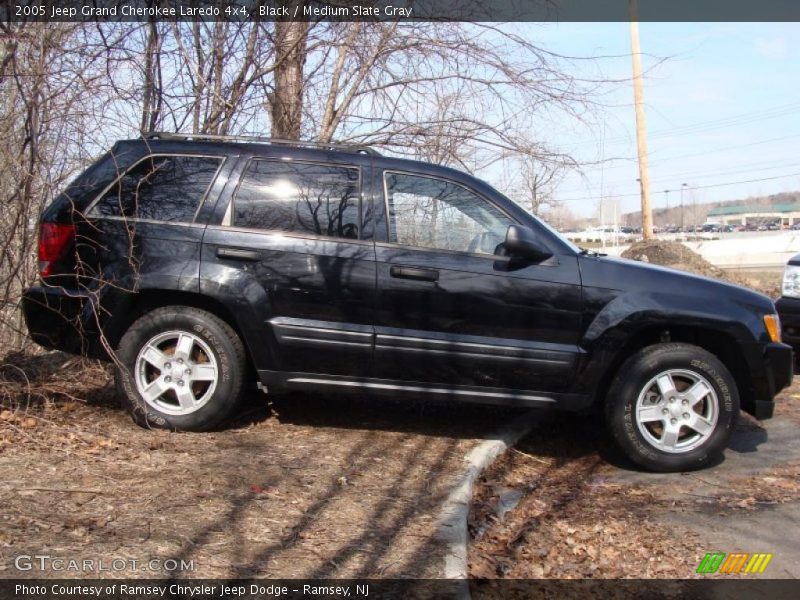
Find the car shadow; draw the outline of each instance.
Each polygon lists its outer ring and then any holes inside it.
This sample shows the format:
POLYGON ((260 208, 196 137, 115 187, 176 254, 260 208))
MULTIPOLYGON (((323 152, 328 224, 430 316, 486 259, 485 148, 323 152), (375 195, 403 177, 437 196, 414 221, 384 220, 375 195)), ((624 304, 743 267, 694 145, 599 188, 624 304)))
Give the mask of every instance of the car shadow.
MULTIPOLYGON (((598 457, 610 467, 628 472, 651 473, 650 471, 632 461, 614 444, 605 428, 601 414, 575 414, 554 411, 547 414, 547 426, 536 429, 517 444, 516 448, 524 453, 541 458, 553 458, 562 463, 593 456, 598 457)), ((757 452, 759 447, 769 440, 767 431, 756 421, 743 413, 739 425, 734 433, 728 446, 728 451, 739 453, 757 452)), ((702 468, 713 468, 725 462, 724 454, 705 464, 702 468)))
POLYGON ((750 453, 757 452, 760 445, 765 443, 770 439, 766 430, 758 430, 756 431, 738 431, 734 433, 728 446, 729 449, 739 453, 750 453))
MULTIPOLYGON (((498 431, 533 409, 460 402, 454 399, 434 398, 422 396, 401 399, 355 392, 349 394, 296 392, 264 395, 252 385, 235 414, 217 429, 223 431, 253 426, 273 419, 277 422, 310 427, 404 432, 457 439, 492 439, 498 431)), ((598 456, 609 465, 626 471, 647 472, 621 453, 608 437, 601 414, 591 411, 582 415, 551 410, 540 410, 540 425, 516 445, 518 450, 536 456, 556 458, 563 461, 594 455, 598 456)), ((82 388, 78 397, 85 399, 86 405, 117 412, 125 410, 117 397, 108 366, 98 361, 83 359, 58 352, 40 354, 8 354, 2 372, 4 380, 33 384, 60 378, 64 372, 80 368, 82 388)), ((759 422, 743 413, 728 449, 738 453, 753 453, 768 440, 768 434, 759 422)), ((723 456, 707 466, 716 466, 725 461, 723 456)))
POLYGON ((501 428, 526 414, 530 409, 466 403, 425 398, 396 399, 383 396, 332 394, 298 392, 276 395, 254 392, 246 394, 241 408, 235 416, 222 425, 221 429, 236 429, 255 425, 274 418, 278 423, 319 428, 333 428, 406 432, 438 437, 459 438, 492 437, 501 428))
POLYGON ((555 459, 557 465, 592 457, 596 457, 608 463, 621 468, 635 468, 635 465, 616 450, 605 431, 604 422, 601 414, 594 412, 576 414, 559 411, 551 411, 546 414, 546 422, 522 439, 516 447, 518 451, 537 457, 555 459))

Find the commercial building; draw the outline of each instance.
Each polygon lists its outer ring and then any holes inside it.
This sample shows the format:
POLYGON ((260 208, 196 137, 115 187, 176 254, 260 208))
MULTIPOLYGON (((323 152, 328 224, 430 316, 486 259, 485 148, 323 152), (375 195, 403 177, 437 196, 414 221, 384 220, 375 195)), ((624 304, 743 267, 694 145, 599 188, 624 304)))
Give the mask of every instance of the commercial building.
POLYGON ((783 225, 790 226, 800 219, 800 203, 787 203, 768 206, 750 206, 742 205, 718 207, 708 211, 707 222, 723 225, 747 225, 748 223, 779 222, 783 225))

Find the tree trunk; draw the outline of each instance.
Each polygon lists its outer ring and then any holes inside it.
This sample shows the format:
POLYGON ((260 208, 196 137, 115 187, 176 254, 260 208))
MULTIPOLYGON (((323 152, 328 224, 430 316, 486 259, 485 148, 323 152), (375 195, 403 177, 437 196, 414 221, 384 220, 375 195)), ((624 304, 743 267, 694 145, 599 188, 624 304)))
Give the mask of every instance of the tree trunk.
POLYGON ((295 140, 300 139, 302 116, 302 103, 304 76, 304 68, 307 52, 308 23, 277 21, 275 25, 276 37, 276 63, 274 92, 271 98, 272 137, 295 140))
POLYGON ((154 131, 159 120, 161 107, 160 64, 160 38, 157 24, 153 19, 148 24, 148 35, 145 53, 144 78, 144 93, 140 129, 142 133, 148 133, 154 131))

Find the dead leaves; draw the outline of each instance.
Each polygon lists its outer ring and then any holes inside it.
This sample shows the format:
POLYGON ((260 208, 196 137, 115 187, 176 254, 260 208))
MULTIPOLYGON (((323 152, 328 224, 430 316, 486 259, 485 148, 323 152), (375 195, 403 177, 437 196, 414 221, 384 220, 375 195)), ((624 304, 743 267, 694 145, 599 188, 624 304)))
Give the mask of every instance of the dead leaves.
MULTIPOLYGON (((123 448, 116 438, 106 435, 97 427, 80 419, 80 415, 72 414, 78 409, 88 413, 92 410, 79 403, 67 402, 41 408, 21 410, 3 409, 0 413, 0 451, 25 451, 26 447, 33 445, 55 451, 96 456, 101 456, 123 450, 129 454, 137 451, 136 447, 128 446, 123 448)), ((154 443, 150 440, 150 450, 154 443)))
POLYGON ((645 489, 609 481, 598 472, 598 461, 590 456, 561 461, 525 460, 525 453, 509 453, 498 460, 487 472, 477 490, 470 523, 470 532, 481 532, 479 537, 474 536, 470 551, 470 576, 478 578, 522 578, 526 579, 607 577, 685 577, 690 573, 683 557, 697 551, 689 533, 676 547, 672 533, 649 519, 649 512, 655 502, 652 493, 645 489), (497 518, 500 493, 513 485, 525 492, 517 507, 506 514, 504 519, 497 518), (665 555, 664 548, 671 548, 675 551, 665 555))
POLYGON ((521 458, 522 454, 509 453, 499 459, 485 474, 476 490, 470 520, 471 543, 469 568, 471 576, 477 578, 623 578, 627 577, 662 578, 691 578, 703 550, 692 532, 676 526, 667 526, 653 516, 667 511, 689 510, 755 511, 767 505, 800 497, 800 465, 787 465, 759 476, 732 481, 726 494, 686 496, 680 501, 681 489, 692 489, 690 480, 677 479, 668 488, 613 482, 595 472, 591 461, 584 458, 543 467, 521 458), (513 484, 525 492, 517 507, 498 519, 499 496, 513 484))
POLYGON ((0 421, 10 424, 14 424, 25 429, 30 429, 36 427, 38 423, 37 419, 24 413, 13 412, 7 409, 0 412, 0 421))
MULTIPOLYGON (((507 578, 628 577, 684 578, 694 576, 696 567, 704 552, 693 532, 668 524, 659 515, 684 511, 729 515, 754 512, 780 503, 800 501, 800 465, 795 460, 754 475, 725 478, 689 476, 661 480, 656 484, 633 484, 614 478, 598 456, 597 445, 588 440, 591 431, 573 419, 555 422, 547 438, 532 436, 521 442, 520 449, 501 456, 482 476, 475 490, 469 524, 471 538, 469 560, 470 575, 479 578, 507 578), (500 498, 508 488, 523 492, 517 507, 505 513, 500 509, 500 498)), ((776 415, 800 420, 800 384, 783 393, 776 404, 776 415)), ((759 422, 743 417, 741 427, 750 430, 763 428, 759 422)))
POLYGON ((277 491, 274 487, 268 486, 263 487, 258 484, 251 484, 249 487, 249 491, 254 494, 264 496, 275 495, 277 491))

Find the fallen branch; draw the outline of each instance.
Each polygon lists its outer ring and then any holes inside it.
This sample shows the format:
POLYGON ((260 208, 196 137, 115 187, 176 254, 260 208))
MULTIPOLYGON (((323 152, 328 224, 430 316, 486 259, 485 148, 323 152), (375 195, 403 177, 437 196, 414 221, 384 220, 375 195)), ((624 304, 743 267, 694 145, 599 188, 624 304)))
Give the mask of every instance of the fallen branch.
POLYGON ((18 492, 29 491, 56 492, 59 493, 67 493, 90 494, 104 494, 104 492, 99 490, 68 489, 50 488, 33 487, 31 488, 16 488, 14 491, 18 492))

